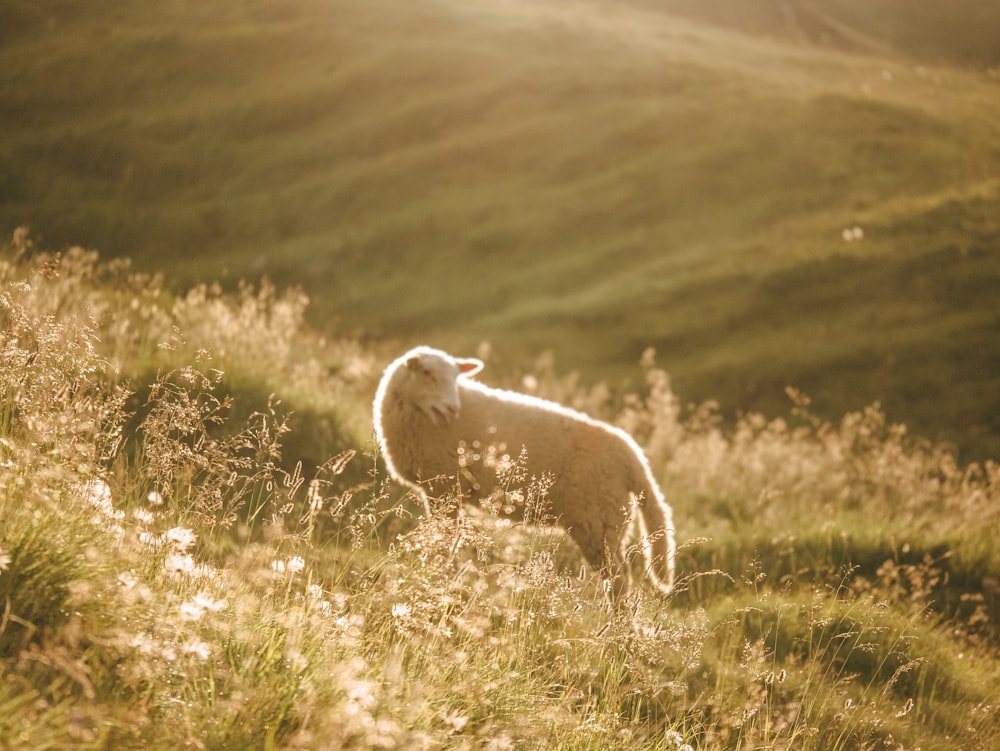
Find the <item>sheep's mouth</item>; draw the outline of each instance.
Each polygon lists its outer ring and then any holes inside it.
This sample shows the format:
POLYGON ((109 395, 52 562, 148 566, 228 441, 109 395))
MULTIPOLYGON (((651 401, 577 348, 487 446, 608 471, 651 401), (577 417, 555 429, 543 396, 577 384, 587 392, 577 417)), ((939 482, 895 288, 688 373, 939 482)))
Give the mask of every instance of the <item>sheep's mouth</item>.
POLYGON ((431 408, 433 423, 440 428, 445 428, 449 426, 453 419, 453 414, 436 406, 432 406, 431 408))

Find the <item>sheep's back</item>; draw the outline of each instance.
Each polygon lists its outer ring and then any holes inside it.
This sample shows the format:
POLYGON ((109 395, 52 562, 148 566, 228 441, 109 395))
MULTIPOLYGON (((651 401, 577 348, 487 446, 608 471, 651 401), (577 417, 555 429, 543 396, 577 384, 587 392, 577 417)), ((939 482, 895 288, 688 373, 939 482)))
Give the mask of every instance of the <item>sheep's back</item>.
POLYGON ((620 459, 623 440, 616 429, 554 403, 520 394, 492 389, 475 384, 461 388, 462 411, 457 426, 457 437, 460 442, 478 441, 480 452, 502 452, 516 459, 524 449, 528 470, 536 475, 545 472, 559 476, 581 460, 605 461, 609 458, 620 459))

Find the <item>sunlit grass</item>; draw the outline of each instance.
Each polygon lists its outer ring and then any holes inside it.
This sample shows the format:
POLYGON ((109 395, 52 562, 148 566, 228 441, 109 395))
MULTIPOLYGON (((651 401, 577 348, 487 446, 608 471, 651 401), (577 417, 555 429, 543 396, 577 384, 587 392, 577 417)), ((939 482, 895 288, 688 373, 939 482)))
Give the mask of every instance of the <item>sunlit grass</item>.
POLYGON ((613 419, 641 440, 675 508, 680 539, 678 592, 668 599, 645 587, 613 611, 565 533, 512 526, 487 513, 421 516, 415 499, 386 481, 369 439, 342 443, 304 470, 289 441, 297 431, 280 407, 287 386, 290 401, 310 403, 333 382, 342 404, 328 418, 366 410, 372 386, 369 357, 353 342, 321 342, 269 301, 290 300, 269 289, 230 296, 199 289, 176 303, 149 280, 75 250, 62 258, 34 251, 22 233, 4 253, 0 294, 3 357, 0 453, 0 746, 22 749, 314 749, 318 748, 651 749, 826 749, 987 747, 998 730, 991 688, 996 682, 997 464, 959 466, 941 449, 917 444, 874 407, 829 425, 812 415, 801 393, 787 421, 750 417, 724 430, 712 405, 684 411, 648 352, 645 390, 632 396, 581 386, 544 359, 521 386, 613 419), (152 381, 128 381, 124 372, 147 373, 151 356, 160 364, 152 381), (314 360, 339 360, 338 371, 300 369, 314 360), (167 348, 147 350, 160 335, 167 348))

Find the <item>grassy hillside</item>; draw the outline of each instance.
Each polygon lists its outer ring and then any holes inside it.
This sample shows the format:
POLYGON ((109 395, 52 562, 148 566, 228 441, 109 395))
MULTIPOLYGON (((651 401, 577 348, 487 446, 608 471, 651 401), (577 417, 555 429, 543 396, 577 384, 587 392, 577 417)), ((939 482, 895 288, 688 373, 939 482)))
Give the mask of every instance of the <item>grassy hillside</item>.
POLYGON ((898 51, 924 60, 957 62, 984 67, 996 66, 1000 61, 1000 11, 987 0, 959 0, 952 2, 937 0, 885 0, 876 4, 862 0, 798 0, 794 2, 764 0, 750 4, 732 0, 644 0, 643 7, 660 9, 755 34, 773 35, 841 49, 883 54, 898 51))
POLYGON ((719 399, 728 415, 741 408, 782 414, 789 383, 812 394, 816 411, 831 418, 880 398, 891 416, 925 435, 952 439, 971 457, 1000 455, 1000 336, 995 301, 1000 293, 997 243, 1000 208, 1000 85, 985 67, 990 46, 998 12, 990 3, 947 5, 949 15, 966 21, 960 35, 941 23, 937 4, 881 4, 878 13, 849 2, 762 4, 734 13, 732 3, 491 2, 352 0, 245 2, 237 8, 183 3, 160 6, 129 0, 106 7, 80 2, 9 2, 0 51, 0 115, 6 127, 0 150, 0 227, 30 224, 51 248, 74 242, 133 257, 139 267, 164 271, 175 284, 267 274, 280 284, 301 283, 311 297, 314 320, 334 331, 402 342, 425 341, 467 350, 490 340, 498 368, 521 369, 545 349, 592 381, 624 378, 647 346, 654 346, 684 400, 719 399), (857 226, 864 238, 845 242, 841 233, 857 226))
MULTIPOLYGON (((814 418, 800 397, 796 413, 778 421, 750 415, 733 430, 722 430, 710 405, 684 420, 666 374, 646 363, 646 390, 616 409, 603 389, 589 390, 547 368, 535 373, 539 391, 613 420, 640 440, 675 509, 681 581, 673 596, 642 586, 621 608, 608 608, 597 579, 563 532, 532 529, 475 510, 456 518, 422 515, 414 499, 389 483, 369 439, 371 386, 385 361, 351 340, 322 340, 301 323, 301 296, 264 287, 227 295, 201 285, 177 297, 149 278, 77 248, 59 257, 32 248, 23 234, 0 250, 0 598, 0 748, 80 750, 524 749, 650 751, 927 749, 993 749, 1000 734, 996 711, 1000 477, 997 464, 959 466, 946 451, 912 448, 876 408, 849 414, 832 424, 814 418), (297 421, 289 412, 323 414, 329 424, 297 421), (323 432, 339 434, 314 462, 323 432)), ((640 577, 639 550, 628 549, 640 577)))

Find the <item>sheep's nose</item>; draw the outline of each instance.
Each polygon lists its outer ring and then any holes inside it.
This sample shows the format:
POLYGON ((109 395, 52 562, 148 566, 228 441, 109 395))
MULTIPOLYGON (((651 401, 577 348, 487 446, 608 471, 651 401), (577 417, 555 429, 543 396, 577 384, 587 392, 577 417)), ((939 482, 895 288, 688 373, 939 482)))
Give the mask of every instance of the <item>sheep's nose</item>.
POLYGON ((437 426, 443 428, 451 425, 457 417, 459 412, 459 407, 455 405, 445 404, 439 404, 431 406, 432 419, 437 426))

